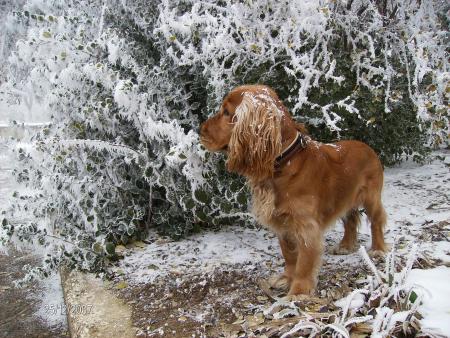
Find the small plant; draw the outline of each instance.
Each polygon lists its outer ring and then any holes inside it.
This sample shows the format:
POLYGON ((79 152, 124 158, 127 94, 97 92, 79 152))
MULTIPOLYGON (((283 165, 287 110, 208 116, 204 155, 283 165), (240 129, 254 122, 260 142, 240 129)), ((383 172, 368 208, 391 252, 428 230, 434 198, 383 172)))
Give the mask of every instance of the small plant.
MULTIPOLYGON (((292 337, 315 337, 319 335, 323 337, 350 337, 351 333, 356 333, 378 337, 414 337, 421 332, 420 323, 421 316, 417 309, 421 303, 421 294, 407 283, 407 279, 414 263, 418 257, 418 248, 416 244, 412 246, 405 260, 396 256, 395 244, 386 258, 384 272, 378 269, 368 255, 364 247, 360 248, 359 253, 371 272, 365 279, 362 287, 353 291, 347 296, 335 303, 342 309, 338 311, 321 311, 315 312, 307 310, 308 306, 303 305, 303 301, 309 301, 314 303, 314 297, 288 297, 279 298, 269 307, 262 311, 263 319, 252 323, 241 323, 242 331, 248 334, 265 334, 278 335, 283 338, 292 337)), ((322 300, 317 299, 318 304, 324 304, 322 300)))

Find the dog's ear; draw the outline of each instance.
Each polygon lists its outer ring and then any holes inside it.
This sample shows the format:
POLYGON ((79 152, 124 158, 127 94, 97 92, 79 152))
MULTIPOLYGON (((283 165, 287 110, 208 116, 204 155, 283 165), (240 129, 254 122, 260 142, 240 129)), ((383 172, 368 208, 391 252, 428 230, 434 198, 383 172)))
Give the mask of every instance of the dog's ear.
POLYGON ((278 99, 266 94, 262 94, 246 92, 242 94, 242 100, 240 104, 236 109, 234 119, 235 123, 230 140, 227 166, 229 170, 243 175, 255 181, 260 181, 273 176, 275 160, 281 151, 281 120, 283 117, 283 112, 279 107, 278 99))

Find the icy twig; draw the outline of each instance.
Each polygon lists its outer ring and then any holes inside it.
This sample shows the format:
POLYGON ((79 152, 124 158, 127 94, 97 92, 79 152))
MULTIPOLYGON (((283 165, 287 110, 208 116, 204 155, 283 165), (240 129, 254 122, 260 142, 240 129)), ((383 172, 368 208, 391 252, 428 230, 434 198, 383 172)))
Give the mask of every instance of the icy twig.
POLYGON ((365 261, 367 265, 372 271, 379 285, 383 283, 383 279, 380 272, 376 267, 371 259, 367 253, 366 249, 365 249, 362 245, 358 251, 365 261))

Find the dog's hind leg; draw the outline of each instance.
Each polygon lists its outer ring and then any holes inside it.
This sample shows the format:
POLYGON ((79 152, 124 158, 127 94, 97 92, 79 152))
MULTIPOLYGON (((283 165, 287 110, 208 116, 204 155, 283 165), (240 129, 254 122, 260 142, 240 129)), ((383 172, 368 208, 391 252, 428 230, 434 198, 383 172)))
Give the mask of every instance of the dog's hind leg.
POLYGON ((385 253, 388 248, 385 243, 384 238, 384 227, 386 223, 386 214, 382 204, 380 196, 377 196, 374 200, 368 201, 364 204, 366 211, 366 213, 371 223, 372 246, 371 251, 371 255, 381 255, 385 253))
POLYGON ((341 241, 337 246, 332 249, 332 254, 341 255, 348 254, 356 251, 357 247, 357 232, 358 226, 360 222, 360 218, 359 213, 357 209, 351 209, 343 219, 344 225, 344 235, 341 241))

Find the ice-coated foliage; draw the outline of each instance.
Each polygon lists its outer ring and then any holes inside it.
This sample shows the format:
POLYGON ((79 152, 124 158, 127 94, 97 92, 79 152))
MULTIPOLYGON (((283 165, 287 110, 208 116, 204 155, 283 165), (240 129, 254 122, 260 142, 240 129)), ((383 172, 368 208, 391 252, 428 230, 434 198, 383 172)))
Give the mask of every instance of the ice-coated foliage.
MULTIPOLYGON (((279 298, 269 307, 264 310, 264 316, 275 319, 283 318, 284 314, 297 316, 298 321, 295 325, 290 321, 276 323, 270 332, 281 337, 290 337, 294 334, 300 337, 319 335, 325 337, 350 337, 356 332, 363 334, 358 330, 353 331, 355 324, 365 323, 366 328, 364 334, 375 338, 415 336, 425 333, 421 330, 419 321, 420 316, 419 307, 422 302, 420 287, 408 284, 407 278, 414 264, 420 256, 417 245, 412 245, 405 263, 397 255, 395 244, 386 258, 384 272, 378 269, 367 253, 364 247, 360 248, 359 252, 372 274, 360 281, 361 287, 354 290, 345 297, 334 303, 342 310, 333 314, 334 319, 330 321, 331 316, 324 313, 324 317, 315 316, 301 309, 298 302, 287 297, 279 298)), ((426 332, 432 336, 439 335, 435 332, 426 332)), ((250 328, 246 333, 252 333, 250 328)))
POLYGON ((308 124, 314 136, 322 140, 341 138, 358 138, 372 145, 387 163, 395 162, 405 153, 422 152, 424 143, 442 144, 448 130, 449 73, 445 44, 445 9, 440 2, 387 0, 309 1, 181 1, 107 0, 97 1, 29 0, 18 10, 6 16, 2 38, 2 53, 7 56, 0 85, 0 100, 9 105, 23 102, 31 109, 37 105, 52 117, 52 123, 27 142, 10 144, 18 159, 15 175, 29 189, 16 191, 12 208, 3 211, 1 239, 6 242, 39 244, 48 256, 40 272, 45 274, 64 260, 85 269, 100 269, 105 257, 114 258, 114 245, 143 237, 146 227, 153 226, 176 238, 205 226, 250 221, 246 208, 248 195, 241 178, 225 173, 223 156, 205 152, 199 144, 197 132, 200 122, 215 112, 224 94, 234 86, 245 83, 265 83, 275 88, 296 118, 308 124))
POLYGON ((448 21, 444 16, 446 10, 440 2, 351 0, 347 1, 270 1, 220 2, 212 1, 162 1, 156 32, 164 36, 159 41, 175 64, 189 66, 192 75, 201 74, 207 77, 210 90, 219 101, 230 87, 244 83, 264 83, 273 86, 298 118, 310 125, 312 132, 321 139, 356 138, 367 142, 376 149, 386 164, 397 162, 403 154, 423 153, 423 144, 427 142, 434 145, 446 144, 448 131, 448 107, 449 85, 448 60, 445 48, 448 21))

